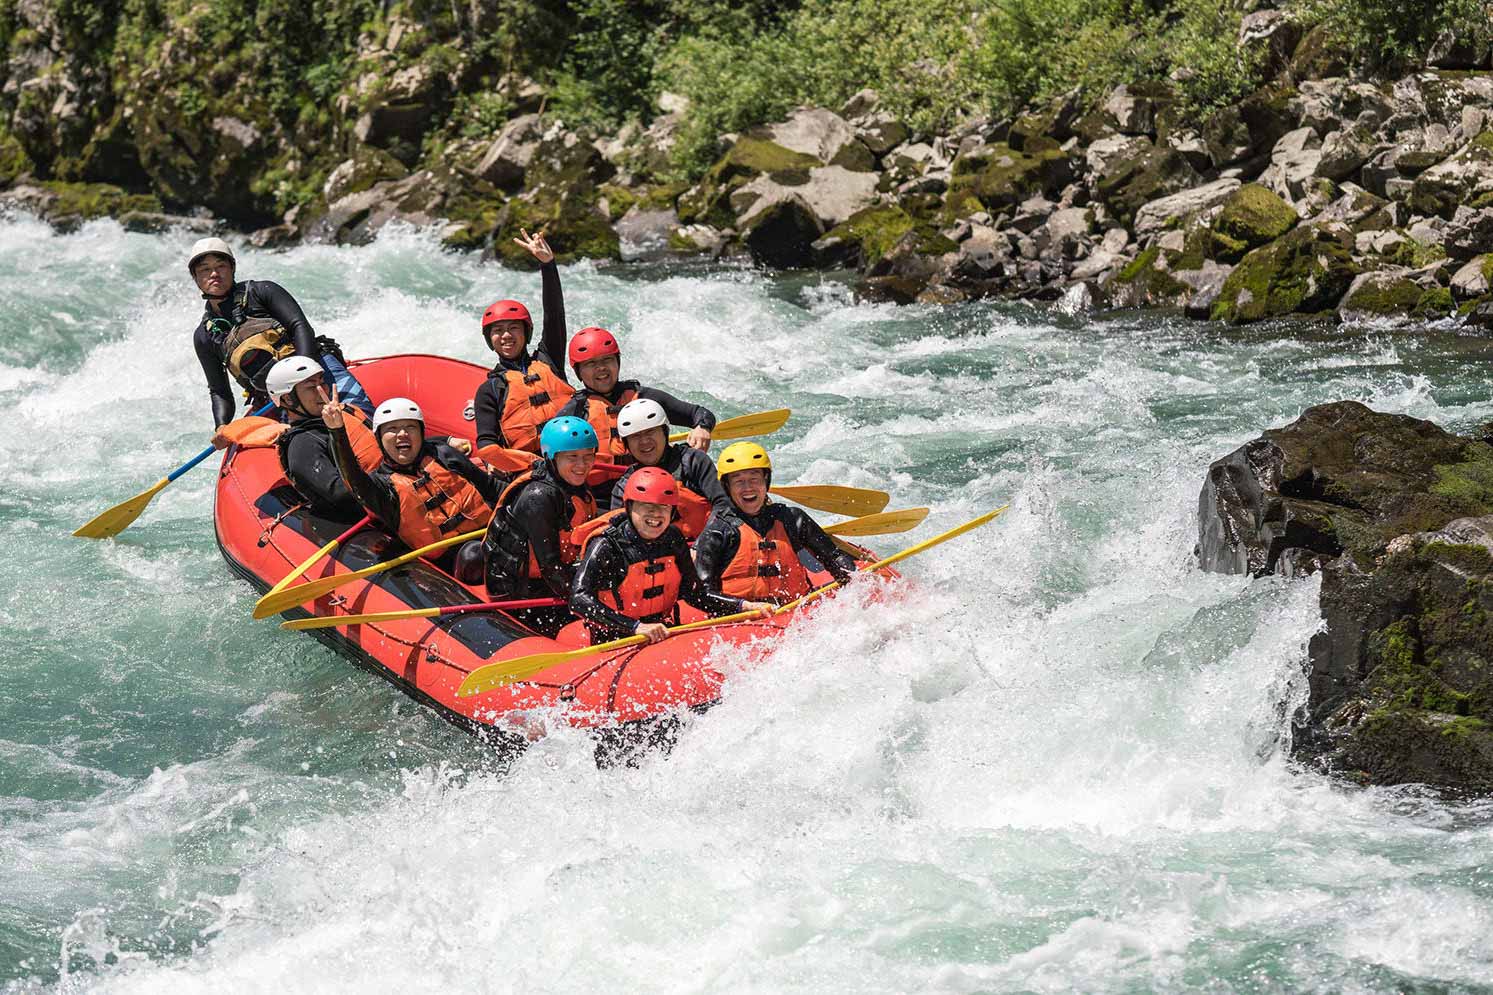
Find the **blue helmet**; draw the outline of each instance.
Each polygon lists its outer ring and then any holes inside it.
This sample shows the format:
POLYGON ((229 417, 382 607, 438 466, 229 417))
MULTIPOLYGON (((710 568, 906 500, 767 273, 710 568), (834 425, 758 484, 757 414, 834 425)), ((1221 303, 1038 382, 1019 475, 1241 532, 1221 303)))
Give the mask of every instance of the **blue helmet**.
POLYGON ((541 453, 545 459, 551 459, 561 453, 580 450, 598 448, 598 438, 593 428, 586 420, 573 416, 562 416, 551 419, 544 425, 540 437, 541 453))

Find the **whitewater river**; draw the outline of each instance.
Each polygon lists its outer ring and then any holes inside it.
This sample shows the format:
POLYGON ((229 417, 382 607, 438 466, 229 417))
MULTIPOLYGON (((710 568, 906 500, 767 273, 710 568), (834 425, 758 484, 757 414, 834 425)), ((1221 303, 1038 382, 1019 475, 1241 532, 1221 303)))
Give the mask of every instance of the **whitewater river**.
MULTIPOLYGON (((856 303, 840 282, 749 273, 570 267, 563 276, 571 328, 600 323, 621 333, 625 372, 703 401, 724 415, 789 404, 795 416, 771 441, 779 481, 879 486, 934 513, 915 534, 872 541, 887 552, 1010 500, 999 522, 907 564, 919 597, 884 611, 848 595, 788 637, 765 667, 734 677, 720 706, 691 722, 673 755, 630 770, 597 771, 586 736, 554 735, 501 772, 481 744, 310 639, 248 618, 255 594, 231 575, 213 543, 209 468, 173 484, 118 541, 73 540, 71 529, 151 483, 206 442, 210 407, 188 339, 201 305, 182 264, 190 238, 128 234, 106 221, 63 237, 32 221, 0 222, 0 986, 12 992, 666 992, 1465 991, 1493 980, 1493 805, 1443 803, 1415 790, 1354 790, 1293 768, 1284 753, 1315 615, 1316 584, 1201 575, 1192 560, 1199 486, 1208 462, 1313 403, 1348 397, 1464 430, 1493 417, 1485 342, 1443 331, 1232 330, 1149 316, 1090 320, 1015 304, 904 308, 856 303)), ((442 253, 428 236, 394 233, 373 246, 243 254, 240 273, 283 282, 351 356, 425 350, 483 362, 476 315, 499 295, 538 301, 538 278, 442 253)))

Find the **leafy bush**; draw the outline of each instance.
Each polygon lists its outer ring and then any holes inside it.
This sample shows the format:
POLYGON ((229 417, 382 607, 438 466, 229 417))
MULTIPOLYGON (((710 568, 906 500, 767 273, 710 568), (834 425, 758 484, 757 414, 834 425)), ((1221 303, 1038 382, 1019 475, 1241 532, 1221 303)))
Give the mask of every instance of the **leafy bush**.
POLYGON ((1485 0, 1296 0, 1295 9, 1304 20, 1325 25, 1337 39, 1348 46, 1368 69, 1392 71, 1412 67, 1422 62, 1428 50, 1443 32, 1454 29, 1463 34, 1466 40, 1489 40, 1493 5, 1485 0))

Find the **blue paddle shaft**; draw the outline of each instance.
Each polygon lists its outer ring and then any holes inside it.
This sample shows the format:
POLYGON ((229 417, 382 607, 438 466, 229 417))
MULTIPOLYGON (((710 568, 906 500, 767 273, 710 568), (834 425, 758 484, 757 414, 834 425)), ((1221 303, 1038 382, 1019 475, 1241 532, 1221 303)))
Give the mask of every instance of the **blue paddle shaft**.
MULTIPOLYGON (((214 447, 210 445, 190 460, 167 475, 167 481, 173 481, 192 469, 209 457, 216 451, 214 447)), ((254 416, 261 416, 273 409, 275 405, 272 401, 251 414, 254 416)))

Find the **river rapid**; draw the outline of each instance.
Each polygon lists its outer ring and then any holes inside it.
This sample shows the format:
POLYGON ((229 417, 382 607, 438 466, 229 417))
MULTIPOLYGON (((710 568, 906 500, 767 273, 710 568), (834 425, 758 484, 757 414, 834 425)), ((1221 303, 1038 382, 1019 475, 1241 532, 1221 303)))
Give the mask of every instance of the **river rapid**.
MULTIPOLYGON (((116 541, 73 540, 71 529, 156 480, 206 443, 211 414, 189 338, 201 306, 182 264, 191 237, 132 234, 104 221, 63 236, 32 220, 0 222, 0 627, 0 985, 4 992, 807 992, 1474 991, 1493 978, 1493 804, 1444 802, 1416 789, 1357 790, 1295 768, 1288 760, 1289 712, 1304 696, 1305 643, 1317 626, 1315 583, 1202 575, 1192 559, 1199 488, 1208 462, 1315 403, 1348 397, 1464 430, 1492 418, 1484 341, 1440 329, 1225 328, 1145 314, 1091 319, 1018 303, 904 307, 858 303, 839 281, 741 271, 570 266, 562 271, 570 328, 599 323, 619 332, 628 374, 707 403, 722 415, 790 405, 794 418, 770 440, 778 482, 873 485, 934 513, 914 534, 870 540, 887 553, 1009 501, 998 522, 906 564, 915 596, 881 608, 853 590, 793 632, 764 666, 734 675, 719 706, 689 722, 672 756, 599 772, 587 736, 560 731, 502 770, 479 742, 305 636, 249 620, 255 593, 231 575, 212 538, 212 469, 184 476, 116 541)), ((424 350, 484 362, 476 315, 500 295, 538 302, 539 279, 441 251, 431 236, 394 230, 369 247, 243 253, 240 274, 282 282, 352 357, 424 350)))

